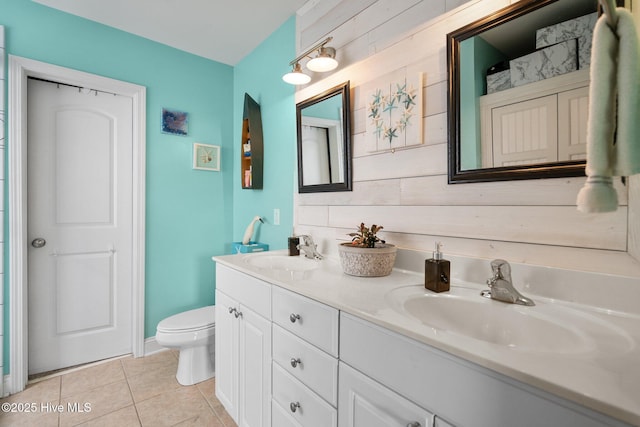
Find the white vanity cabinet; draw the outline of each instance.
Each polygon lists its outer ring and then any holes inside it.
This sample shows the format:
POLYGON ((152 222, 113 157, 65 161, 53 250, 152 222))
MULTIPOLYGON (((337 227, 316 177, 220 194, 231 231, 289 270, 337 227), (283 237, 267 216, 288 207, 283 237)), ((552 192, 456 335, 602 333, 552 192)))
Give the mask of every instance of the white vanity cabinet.
POLYGON ((337 426, 338 342, 339 310, 275 286, 272 291, 273 335, 273 426, 333 427, 337 426))
MULTIPOLYGON (((216 272, 216 395, 240 427, 490 427, 528 427, 551 426, 574 427, 630 427, 627 424, 558 396, 563 389, 541 389, 549 386, 544 376, 528 378, 514 368, 513 378, 425 343, 420 332, 385 319, 386 299, 374 304, 375 310, 363 311, 342 287, 320 299, 317 286, 332 286, 323 281, 295 283, 287 282, 280 287, 276 278, 272 284, 242 272, 246 270, 243 263, 237 270, 229 260, 230 267, 219 261, 216 272)), ((348 277, 339 286, 351 286, 348 277)), ((379 291, 388 293, 394 283, 379 291)), ((371 304, 372 296, 367 294, 367 304, 371 304)), ((373 280, 371 294, 377 292, 373 280)), ((230 258, 236 264, 244 259, 230 258)), ((361 290, 359 281, 353 287, 361 290)))
MULTIPOLYGON (((451 355, 346 313, 341 313, 340 326, 340 383, 340 420, 345 420, 343 400, 349 408, 354 406, 342 393, 351 393, 343 383, 343 362, 388 389, 379 396, 389 395, 389 390, 417 406, 435 412, 433 424, 438 427, 448 426, 499 427, 528 427, 551 426, 576 427, 617 426, 622 424, 582 407, 451 355)), ((406 417, 409 409, 403 409, 400 415, 406 417)), ((339 427, 352 425, 347 422, 339 427)))
POLYGON ((589 70, 585 69, 498 92, 480 97, 482 167, 494 167, 562 161, 582 160, 586 158, 586 135, 588 112, 589 70))
POLYGON ((216 380, 216 395, 239 427, 271 427, 271 314, 270 300, 271 286, 252 277, 218 264, 216 271, 216 329, 215 352, 216 380))

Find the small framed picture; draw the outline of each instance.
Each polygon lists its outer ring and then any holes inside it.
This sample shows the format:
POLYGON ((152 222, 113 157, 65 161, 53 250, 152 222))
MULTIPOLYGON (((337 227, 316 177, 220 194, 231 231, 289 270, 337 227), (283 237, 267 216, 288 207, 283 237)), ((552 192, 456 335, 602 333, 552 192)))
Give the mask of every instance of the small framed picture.
POLYGON ((162 108, 162 132, 175 135, 186 136, 188 135, 188 113, 180 111, 162 108))
POLYGON ((197 143, 194 143, 193 148, 193 169, 213 171, 220 171, 220 146, 197 143))

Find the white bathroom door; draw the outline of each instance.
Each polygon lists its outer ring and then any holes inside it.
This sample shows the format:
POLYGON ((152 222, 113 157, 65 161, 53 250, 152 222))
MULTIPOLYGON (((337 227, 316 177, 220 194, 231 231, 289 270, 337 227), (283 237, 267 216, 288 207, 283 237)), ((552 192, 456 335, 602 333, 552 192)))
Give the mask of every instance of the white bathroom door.
POLYGON ((132 352, 132 173, 132 98, 37 80, 28 79, 28 226, 28 312, 29 374, 39 373, 125 354, 132 352))

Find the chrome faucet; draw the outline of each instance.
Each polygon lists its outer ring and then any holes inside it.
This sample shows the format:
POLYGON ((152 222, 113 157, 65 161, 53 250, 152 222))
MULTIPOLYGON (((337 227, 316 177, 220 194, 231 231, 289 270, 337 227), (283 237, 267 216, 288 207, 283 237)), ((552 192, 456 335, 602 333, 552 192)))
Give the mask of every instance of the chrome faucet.
POLYGON ((497 259, 491 262, 491 265, 493 276, 487 280, 487 285, 489 286, 489 290, 485 290, 480 293, 484 297, 506 302, 528 306, 534 306, 535 304, 531 299, 523 296, 513 287, 511 276, 511 267, 507 261, 501 259, 497 259))
POLYGON ((297 237, 299 237, 301 241, 297 246, 298 249, 304 252, 304 256, 307 258, 320 260, 324 258, 317 250, 317 246, 314 242, 310 235, 301 235, 297 237))

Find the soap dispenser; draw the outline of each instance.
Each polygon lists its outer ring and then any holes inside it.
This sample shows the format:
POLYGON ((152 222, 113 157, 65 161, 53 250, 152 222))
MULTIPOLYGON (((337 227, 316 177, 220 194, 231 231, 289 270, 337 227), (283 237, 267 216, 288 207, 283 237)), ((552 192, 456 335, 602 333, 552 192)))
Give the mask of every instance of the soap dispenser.
POLYGON ((292 230, 292 235, 288 239, 288 255, 291 256, 299 256, 300 254, 299 248, 298 248, 300 241, 299 237, 296 237, 292 230))
POLYGON ((441 248, 442 244, 438 241, 435 246, 435 250, 432 258, 425 261, 425 288, 435 292, 442 292, 449 291, 450 287, 450 261, 446 260, 442 258, 441 248))

